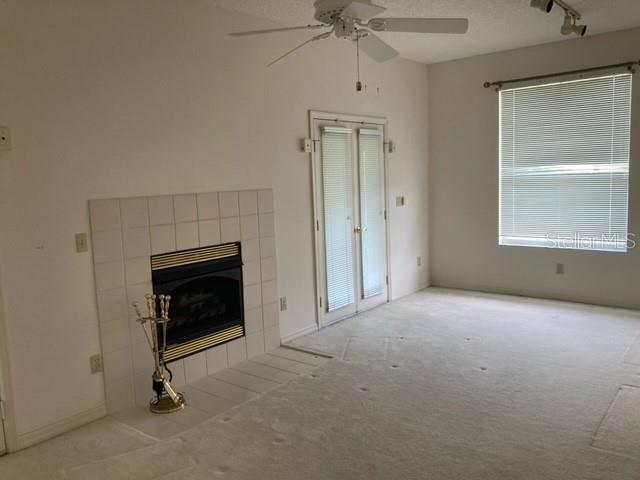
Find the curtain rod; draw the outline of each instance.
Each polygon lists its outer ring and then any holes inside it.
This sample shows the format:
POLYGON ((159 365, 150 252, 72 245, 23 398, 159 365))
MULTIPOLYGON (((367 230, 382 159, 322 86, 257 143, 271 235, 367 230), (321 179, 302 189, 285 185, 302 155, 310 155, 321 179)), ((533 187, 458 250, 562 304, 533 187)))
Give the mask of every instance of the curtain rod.
POLYGON ((488 82, 483 83, 485 88, 489 88, 493 86, 497 87, 496 91, 500 89, 503 85, 508 84, 543 79, 554 77, 572 75, 583 73, 620 68, 626 68, 633 73, 635 72, 633 66, 640 65, 640 61, 632 61, 634 62, 629 62, 582 69, 569 71, 560 72, 549 74, 540 75, 500 81, 488 82))

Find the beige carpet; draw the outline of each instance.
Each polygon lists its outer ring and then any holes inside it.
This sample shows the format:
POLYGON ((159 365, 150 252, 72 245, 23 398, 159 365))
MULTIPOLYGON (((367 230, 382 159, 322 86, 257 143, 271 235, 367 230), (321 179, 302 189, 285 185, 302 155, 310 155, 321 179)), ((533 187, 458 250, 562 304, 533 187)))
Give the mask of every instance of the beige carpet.
POLYGON ((180 435, 150 442, 148 437, 109 419, 0 460, 0 478, 133 479, 440 479, 490 480, 539 479, 575 480, 640 479, 640 451, 637 445, 626 445, 638 438, 636 430, 640 413, 638 393, 640 366, 627 361, 640 331, 640 314, 635 312, 519 298, 429 289, 303 338, 293 343, 334 354, 337 358, 180 435), (78 448, 87 434, 93 444, 78 448), (627 416, 631 430, 625 431, 627 416))

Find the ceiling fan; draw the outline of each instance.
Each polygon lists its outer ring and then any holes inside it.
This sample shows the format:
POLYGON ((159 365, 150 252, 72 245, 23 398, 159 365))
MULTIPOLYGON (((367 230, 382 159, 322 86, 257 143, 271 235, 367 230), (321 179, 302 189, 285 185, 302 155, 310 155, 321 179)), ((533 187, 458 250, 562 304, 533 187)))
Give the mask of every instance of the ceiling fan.
POLYGON ((272 65, 311 42, 328 38, 333 34, 338 38, 351 40, 357 43, 358 48, 377 62, 384 62, 393 58, 398 55, 397 51, 372 32, 444 33, 451 34, 462 34, 468 31, 468 20, 464 18, 384 18, 376 16, 384 12, 386 8, 372 4, 370 0, 314 0, 315 18, 321 24, 231 33, 232 36, 246 36, 296 30, 330 29, 311 38, 287 52, 268 65, 272 65))

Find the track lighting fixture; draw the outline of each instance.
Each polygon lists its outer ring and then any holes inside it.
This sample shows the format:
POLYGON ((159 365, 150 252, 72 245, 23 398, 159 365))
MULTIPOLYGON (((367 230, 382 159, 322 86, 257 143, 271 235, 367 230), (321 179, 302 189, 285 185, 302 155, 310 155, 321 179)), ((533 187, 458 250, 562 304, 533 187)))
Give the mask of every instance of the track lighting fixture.
POLYGON ((580 36, 584 36, 587 30, 587 26, 581 25, 576 24, 576 18, 568 13, 565 14, 565 15, 563 24, 561 28, 561 35, 569 35, 573 33, 580 36))
POLYGON ((530 5, 531 7, 536 8, 544 12, 549 13, 552 9, 554 5, 554 0, 531 0, 530 5))
POLYGON ((561 35, 568 35, 575 34, 579 36, 585 36, 588 26, 575 23, 581 19, 581 14, 569 5, 566 0, 530 0, 530 6, 544 12, 549 13, 555 4, 563 10, 565 15, 561 30, 561 35))

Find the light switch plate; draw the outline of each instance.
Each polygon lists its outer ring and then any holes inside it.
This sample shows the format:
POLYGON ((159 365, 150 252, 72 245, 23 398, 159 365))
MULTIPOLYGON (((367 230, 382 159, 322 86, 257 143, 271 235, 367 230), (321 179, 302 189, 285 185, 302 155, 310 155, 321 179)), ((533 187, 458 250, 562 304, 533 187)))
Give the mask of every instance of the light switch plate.
POLYGON ((2 150, 6 151, 11 150, 11 136, 10 129, 7 127, 0 126, 0 150, 2 150))
POLYGON ((76 233, 75 236, 76 252, 79 253, 87 252, 88 250, 88 242, 87 233, 76 233))
POLYGON ((285 311, 287 308, 287 298, 285 297, 281 297, 280 300, 280 311, 285 311))

